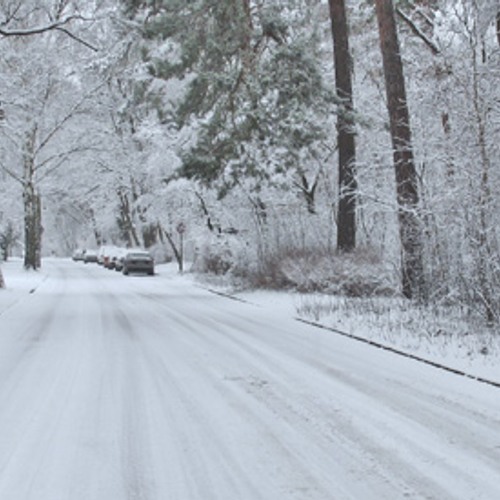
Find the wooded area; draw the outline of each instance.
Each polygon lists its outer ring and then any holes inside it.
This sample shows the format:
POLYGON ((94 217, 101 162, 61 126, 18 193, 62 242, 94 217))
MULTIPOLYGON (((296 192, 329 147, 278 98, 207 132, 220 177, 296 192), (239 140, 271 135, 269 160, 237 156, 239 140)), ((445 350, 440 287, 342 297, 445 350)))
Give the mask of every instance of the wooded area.
POLYGON ((30 0, 0 2, 1 77, 0 82, 0 240, 3 256, 23 253, 25 268, 38 269, 43 255, 69 255, 75 247, 96 247, 104 243, 148 247, 161 261, 179 255, 177 225, 185 224, 185 254, 196 270, 224 273, 253 286, 293 287, 300 290, 355 295, 399 294, 423 303, 463 308, 493 326, 500 324, 500 264, 498 240, 500 89, 500 3, 496 0, 361 0, 255 1, 109 0, 30 0))

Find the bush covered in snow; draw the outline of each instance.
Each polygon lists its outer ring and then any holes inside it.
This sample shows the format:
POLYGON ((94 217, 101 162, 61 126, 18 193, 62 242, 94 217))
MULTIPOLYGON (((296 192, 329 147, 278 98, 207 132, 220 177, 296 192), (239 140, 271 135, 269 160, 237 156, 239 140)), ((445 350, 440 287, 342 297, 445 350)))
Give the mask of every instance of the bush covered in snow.
POLYGON ((366 250, 359 250, 351 254, 329 253, 319 250, 289 250, 278 252, 256 261, 249 258, 244 247, 232 244, 225 239, 205 244, 201 249, 196 262, 192 269, 196 272, 209 273, 215 275, 225 275, 237 285, 253 288, 276 289, 292 289, 303 293, 318 292, 354 297, 389 296, 397 293, 397 280, 374 253, 366 250))
POLYGON ((348 254, 336 253, 332 255, 318 252, 299 252, 288 255, 279 261, 280 271, 287 281, 293 284, 298 291, 305 292, 314 292, 318 291, 354 297, 363 297, 377 295, 391 295, 396 294, 395 281, 379 259, 371 252, 364 250, 359 250, 348 254))

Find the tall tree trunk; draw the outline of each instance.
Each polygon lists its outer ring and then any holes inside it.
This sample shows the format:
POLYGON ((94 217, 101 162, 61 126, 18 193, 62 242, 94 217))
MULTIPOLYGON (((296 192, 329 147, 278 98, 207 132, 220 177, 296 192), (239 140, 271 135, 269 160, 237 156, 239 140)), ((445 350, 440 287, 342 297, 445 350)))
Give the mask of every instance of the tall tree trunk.
POLYGON ((97 247, 98 247, 102 246, 103 242, 102 234, 101 233, 98 227, 97 223, 93 209, 89 209, 89 215, 91 220, 93 232, 97 247))
POLYGON ((41 215, 41 204, 40 195, 35 190, 33 183, 29 183, 25 185, 23 194, 25 215, 24 219, 25 239, 25 244, 24 267, 27 269, 31 269, 35 270, 41 267, 41 238, 42 234, 41 215))
POLYGON ((500 47, 500 10, 497 14, 496 19, 496 30, 497 40, 500 47))
POLYGON ((3 275, 1 268, 0 269, 0 289, 2 289, 6 287, 5 281, 3 275))
POLYGON ((120 202, 120 212, 121 228, 127 241, 127 246, 140 246, 140 242, 135 225, 133 221, 129 199, 127 195, 122 189, 118 189, 118 194, 120 202))
POLYGON ((392 0, 376 0, 376 8, 385 79, 396 179, 398 209, 399 229, 402 248, 402 290, 405 297, 410 298, 424 298, 427 294, 424 277, 423 254, 423 233, 418 214, 419 200, 418 183, 413 154, 409 114, 407 104, 404 76, 396 25, 394 8, 392 0))
POLYGON ((25 246, 24 259, 24 265, 26 269, 30 269, 37 270, 41 265, 41 238, 42 234, 41 215, 41 208, 40 195, 36 192, 34 179, 35 175, 34 153, 34 148, 37 130, 35 129, 27 136, 25 148, 23 171, 23 189, 25 246))
POLYGON ((169 243, 173 252, 175 257, 178 264, 179 272, 183 272, 184 263, 183 262, 183 247, 182 243, 177 245, 172 234, 167 231, 159 224, 158 226, 160 233, 164 235, 169 243))
POLYGON ((487 321, 491 324, 498 320, 498 304, 495 294, 496 285, 493 278, 495 274, 493 269, 498 262, 495 240, 491 237, 492 223, 492 195, 490 181, 491 162, 488 150, 487 115, 484 109, 483 97, 481 93, 480 72, 480 66, 475 52, 473 52, 473 70, 472 74, 474 118, 477 126, 477 145, 479 150, 477 170, 480 181, 476 207, 477 205, 479 220, 474 220, 472 244, 476 255, 476 273, 479 285, 478 290, 481 301, 484 305, 487 321))
POLYGON ((348 27, 344 0, 329 0, 332 35, 333 35, 336 92, 342 101, 342 106, 339 110, 337 122, 337 136, 339 155, 339 197, 337 247, 340 251, 352 251, 356 244, 356 195, 357 185, 355 175, 355 133, 353 119, 352 62, 349 48, 348 27))

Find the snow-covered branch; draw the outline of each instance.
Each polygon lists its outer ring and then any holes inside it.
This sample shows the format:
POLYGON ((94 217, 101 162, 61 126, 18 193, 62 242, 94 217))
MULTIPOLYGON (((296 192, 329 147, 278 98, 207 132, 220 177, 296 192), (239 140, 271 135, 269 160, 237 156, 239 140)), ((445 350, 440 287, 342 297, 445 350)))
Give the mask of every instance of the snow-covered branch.
POLYGON ((0 36, 7 37, 26 37, 38 35, 51 31, 59 31, 63 33, 79 43, 96 52, 98 49, 86 41, 76 35, 67 29, 67 26, 75 20, 82 21, 88 21, 88 19, 78 15, 73 15, 62 20, 45 25, 26 29, 8 29, 0 26, 0 36))
POLYGON ((399 8, 396 11, 399 17, 406 23, 413 33, 425 43, 431 50, 434 55, 438 55, 440 52, 440 50, 436 44, 415 24, 414 21, 399 8))
POLYGON ((106 84, 106 82, 104 82, 95 87, 81 98, 66 114, 54 127, 46 136, 40 143, 34 153, 35 157, 51 140, 63 127, 80 109, 84 102, 88 100, 90 96, 91 96, 106 84))

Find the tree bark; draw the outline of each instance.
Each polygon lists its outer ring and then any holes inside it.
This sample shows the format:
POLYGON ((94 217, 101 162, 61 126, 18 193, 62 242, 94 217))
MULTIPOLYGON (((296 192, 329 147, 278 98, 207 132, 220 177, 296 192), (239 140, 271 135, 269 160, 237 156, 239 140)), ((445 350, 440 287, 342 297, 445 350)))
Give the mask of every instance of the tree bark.
POLYGON ((41 239, 42 235, 41 212, 41 206, 40 195, 36 192, 35 183, 35 171, 34 148, 37 132, 36 126, 33 131, 27 135, 25 149, 23 171, 23 188, 25 248, 24 251, 24 268, 36 270, 41 267, 41 239))
POLYGON ((182 242, 178 247, 174 240, 173 235, 160 226, 160 230, 167 239, 170 245, 175 257, 178 264, 179 272, 182 273, 183 271, 183 253, 182 242))
POLYGON ((344 0, 329 0, 332 35, 333 35, 336 92, 342 103, 338 113, 337 124, 337 136, 339 155, 339 197, 337 243, 338 250, 346 252, 354 250, 356 243, 356 198, 357 184, 355 176, 355 133, 353 119, 352 62, 349 48, 348 27, 344 0))
POLYGON ((139 238, 136 230, 131 211, 130 204, 127 194, 121 189, 119 189, 118 194, 120 202, 120 217, 122 226, 121 228, 127 241, 127 246, 140 246, 139 238))
POLYGON ((28 183, 25 187, 23 195, 24 199, 25 217, 24 223, 25 235, 25 243, 24 268, 35 270, 41 268, 41 238, 42 234, 41 215, 41 204, 40 195, 35 190, 33 183, 28 183))
POLYGON ((396 180, 399 228, 402 250, 402 291, 404 296, 408 298, 425 298, 427 294, 424 278, 423 253, 423 233, 418 214, 419 203, 418 182, 414 161, 409 114, 408 110, 402 62, 396 25, 394 8, 392 0, 376 0, 376 8, 385 79, 396 180))
POLYGON ((500 47, 500 10, 497 14, 496 19, 496 30, 497 40, 500 47))

